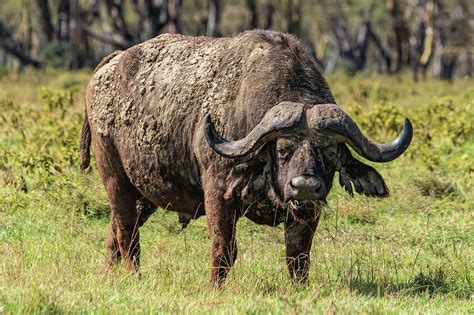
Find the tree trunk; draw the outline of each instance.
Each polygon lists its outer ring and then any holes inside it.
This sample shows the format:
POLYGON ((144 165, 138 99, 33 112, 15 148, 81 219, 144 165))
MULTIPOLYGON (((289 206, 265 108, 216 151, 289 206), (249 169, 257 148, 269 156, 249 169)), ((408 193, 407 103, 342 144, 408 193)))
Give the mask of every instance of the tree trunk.
POLYGON ((209 0, 208 7, 208 14, 206 30, 206 36, 210 36, 213 37, 218 35, 218 26, 220 21, 221 7, 221 0, 209 0))
POLYGON ((287 32, 298 36, 300 35, 301 20, 302 0, 285 0, 285 16, 287 24, 287 32))
POLYGON ((70 30, 70 5, 69 0, 58 0, 57 9, 57 17, 56 36, 59 42, 63 45, 67 44, 69 40, 70 30))
POLYGON ((39 9, 40 21, 41 29, 42 27, 42 32, 46 42, 50 42, 53 40, 54 36, 54 28, 51 21, 51 15, 48 0, 36 0, 37 5, 39 9))
POLYGON ((371 39, 374 43, 380 53, 381 56, 384 61, 386 70, 386 72, 390 74, 391 72, 391 58, 389 53, 384 47, 381 40, 378 36, 372 29, 370 22, 366 22, 366 25, 368 33, 369 39, 371 39))
POLYGON ((87 61, 90 54, 90 50, 88 41, 87 34, 84 30, 83 23, 84 25, 83 17, 83 13, 80 4, 80 0, 70 0, 71 12, 71 22, 70 43, 72 47, 73 60, 72 61, 71 67, 76 69, 81 68, 85 66, 87 61))
POLYGON ((397 0, 389 0, 388 5, 392 19, 393 31, 395 36, 394 41, 396 56, 396 60, 395 71, 398 72, 402 69, 404 65, 407 65, 409 61, 408 57, 409 38, 409 32, 403 13, 401 6, 401 2, 397 0))
POLYGON ((182 1, 180 0, 168 0, 167 13, 167 23, 168 21, 167 31, 170 33, 181 33, 181 29, 179 21, 181 5, 182 5, 182 1))
POLYGON ((26 36, 24 44, 24 49, 27 54, 30 54, 32 50, 33 40, 33 30, 31 12, 31 0, 24 0, 24 5, 25 5, 27 29, 26 36))
POLYGON ((449 81, 451 82, 453 78, 455 69, 457 64, 458 55, 456 53, 452 52, 451 53, 447 53, 441 56, 441 68, 440 79, 449 81))
POLYGON ((248 9, 250 13, 250 20, 248 24, 248 29, 254 29, 258 28, 258 18, 257 5, 256 0, 246 0, 246 4, 248 9))
POLYGON ((265 8, 265 19, 263 28, 266 30, 272 28, 273 20, 274 7, 272 3, 272 0, 269 0, 266 5, 265 8))

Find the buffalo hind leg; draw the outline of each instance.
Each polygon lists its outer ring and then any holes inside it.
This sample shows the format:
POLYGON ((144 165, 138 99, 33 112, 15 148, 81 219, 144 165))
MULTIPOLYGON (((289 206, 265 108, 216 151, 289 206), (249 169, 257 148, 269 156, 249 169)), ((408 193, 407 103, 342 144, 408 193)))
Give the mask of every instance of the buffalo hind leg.
POLYGON ((286 255, 286 261, 291 278, 296 282, 305 283, 309 277, 310 257, 310 251, 314 234, 316 230, 319 218, 318 219, 302 223, 295 221, 285 223, 285 233, 286 255))
POLYGON ((137 197, 129 194, 122 195, 116 196, 117 198, 112 197, 111 199, 116 199, 111 204, 115 219, 116 227, 116 233, 115 235, 119 251, 127 270, 134 271, 138 271, 140 260, 139 226, 140 226, 138 210, 136 208, 137 197))
POLYGON ((109 254, 109 247, 111 255, 109 258, 115 259, 113 255, 114 251, 118 246, 118 254, 122 259, 127 269, 131 271, 137 271, 139 266, 140 260, 139 228, 140 224, 139 217, 139 213, 137 209, 137 202, 139 198, 139 194, 131 184, 121 180, 117 182, 114 178, 109 178, 106 187, 109 197, 112 213, 111 217, 112 221, 110 222, 112 234, 110 238, 111 241, 113 236, 113 245, 108 242, 107 247, 109 254))
POLYGON ((96 163, 99 174, 105 189, 107 193, 111 210, 111 219, 106 244, 106 250, 108 258, 110 262, 118 261, 121 258, 128 270, 136 270, 139 266, 140 256, 139 233, 139 212, 137 208, 137 201, 142 198, 141 194, 132 184, 126 174, 118 154, 113 145, 100 138, 93 141, 96 163))
MULTIPOLYGON (((106 256, 108 259, 108 268, 118 263, 121 259, 121 255, 119 246, 117 238, 117 224, 113 211, 110 216, 109 230, 108 231, 106 241, 106 256)), ((156 211, 156 206, 152 202, 145 198, 139 198, 136 203, 136 209, 138 217, 138 227, 140 227, 144 224, 151 214, 156 211)))
POLYGON ((205 199, 205 208, 208 225, 208 229, 211 240, 211 260, 212 264, 211 281, 216 288, 220 288, 225 280, 230 269, 233 265, 237 256, 237 247, 235 231, 237 221, 239 216, 235 210, 236 208, 229 202, 225 201, 220 194, 213 192, 206 192, 205 199))
POLYGON ((109 268, 116 264, 120 261, 121 257, 118 243, 117 238, 117 225, 112 211, 110 217, 110 221, 106 239, 106 250, 107 264, 109 268))

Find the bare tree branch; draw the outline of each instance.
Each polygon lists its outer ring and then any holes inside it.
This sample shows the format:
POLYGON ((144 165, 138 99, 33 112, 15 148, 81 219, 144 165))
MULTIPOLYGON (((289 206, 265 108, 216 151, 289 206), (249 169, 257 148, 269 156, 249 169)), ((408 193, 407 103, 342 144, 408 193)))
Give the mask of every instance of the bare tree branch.
POLYGON ((119 49, 126 49, 130 46, 128 42, 124 41, 121 37, 113 34, 112 35, 108 35, 101 33, 95 31, 89 27, 85 25, 83 25, 83 30, 90 36, 95 39, 107 44, 114 46, 119 49))
POLYGON ((140 41, 146 40, 158 35, 166 23, 162 23, 160 20, 161 13, 163 9, 162 2, 156 3, 156 1, 150 0, 133 0, 135 11, 139 17, 139 33, 140 41))
POLYGON ((4 24, 0 20, 0 47, 9 53, 17 58, 22 64, 27 65, 31 65, 36 68, 41 67, 41 62, 33 58, 24 52, 23 47, 22 49, 22 44, 14 39, 11 33, 4 24))
POLYGON ((107 11, 111 19, 114 32, 120 33, 124 40, 129 43, 133 43, 134 39, 133 35, 129 31, 123 13, 123 0, 105 0, 106 8, 107 6, 107 11))

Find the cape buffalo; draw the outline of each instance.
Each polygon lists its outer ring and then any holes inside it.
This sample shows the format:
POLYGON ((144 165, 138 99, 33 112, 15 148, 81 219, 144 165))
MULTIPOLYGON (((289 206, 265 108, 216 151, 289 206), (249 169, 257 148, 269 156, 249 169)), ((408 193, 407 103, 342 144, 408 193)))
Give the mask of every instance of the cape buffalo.
POLYGON ((100 63, 88 84, 86 113, 81 140, 81 169, 88 168, 90 161, 90 143, 94 148, 96 164, 110 201, 111 211, 110 227, 106 241, 107 255, 112 263, 122 258, 131 271, 139 267, 139 228, 157 207, 186 214, 194 218, 206 214, 211 242, 212 282, 220 287, 236 257, 235 225, 242 215, 257 223, 275 226, 284 222, 288 270, 293 279, 305 281, 308 275, 312 238, 318 224, 321 209, 332 186, 334 174, 338 171, 340 184, 350 193, 355 192, 375 197, 385 197, 390 195, 382 177, 376 170, 354 158, 347 145, 363 157, 374 162, 388 162, 400 156, 410 144, 413 131, 410 121, 406 118, 402 133, 394 140, 386 144, 376 144, 365 137, 356 124, 336 103, 327 83, 318 70, 316 63, 306 48, 293 36, 276 32, 254 30, 228 38, 193 37, 165 34, 120 52, 115 52, 100 63))

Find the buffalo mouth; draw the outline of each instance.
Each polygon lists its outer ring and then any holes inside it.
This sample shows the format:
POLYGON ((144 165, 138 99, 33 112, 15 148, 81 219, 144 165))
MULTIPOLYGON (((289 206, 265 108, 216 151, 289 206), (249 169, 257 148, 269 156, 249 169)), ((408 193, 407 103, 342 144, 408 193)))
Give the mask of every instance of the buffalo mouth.
POLYGON ((303 223, 308 221, 317 219, 320 214, 322 209, 327 203, 326 199, 306 200, 302 200, 290 199, 286 204, 286 209, 288 214, 291 214, 294 220, 303 223))
POLYGON ((287 208, 291 208, 295 210, 304 209, 308 209, 316 207, 320 207, 325 205, 327 204, 327 200, 323 198, 322 199, 310 200, 302 200, 290 199, 286 204, 287 208))

